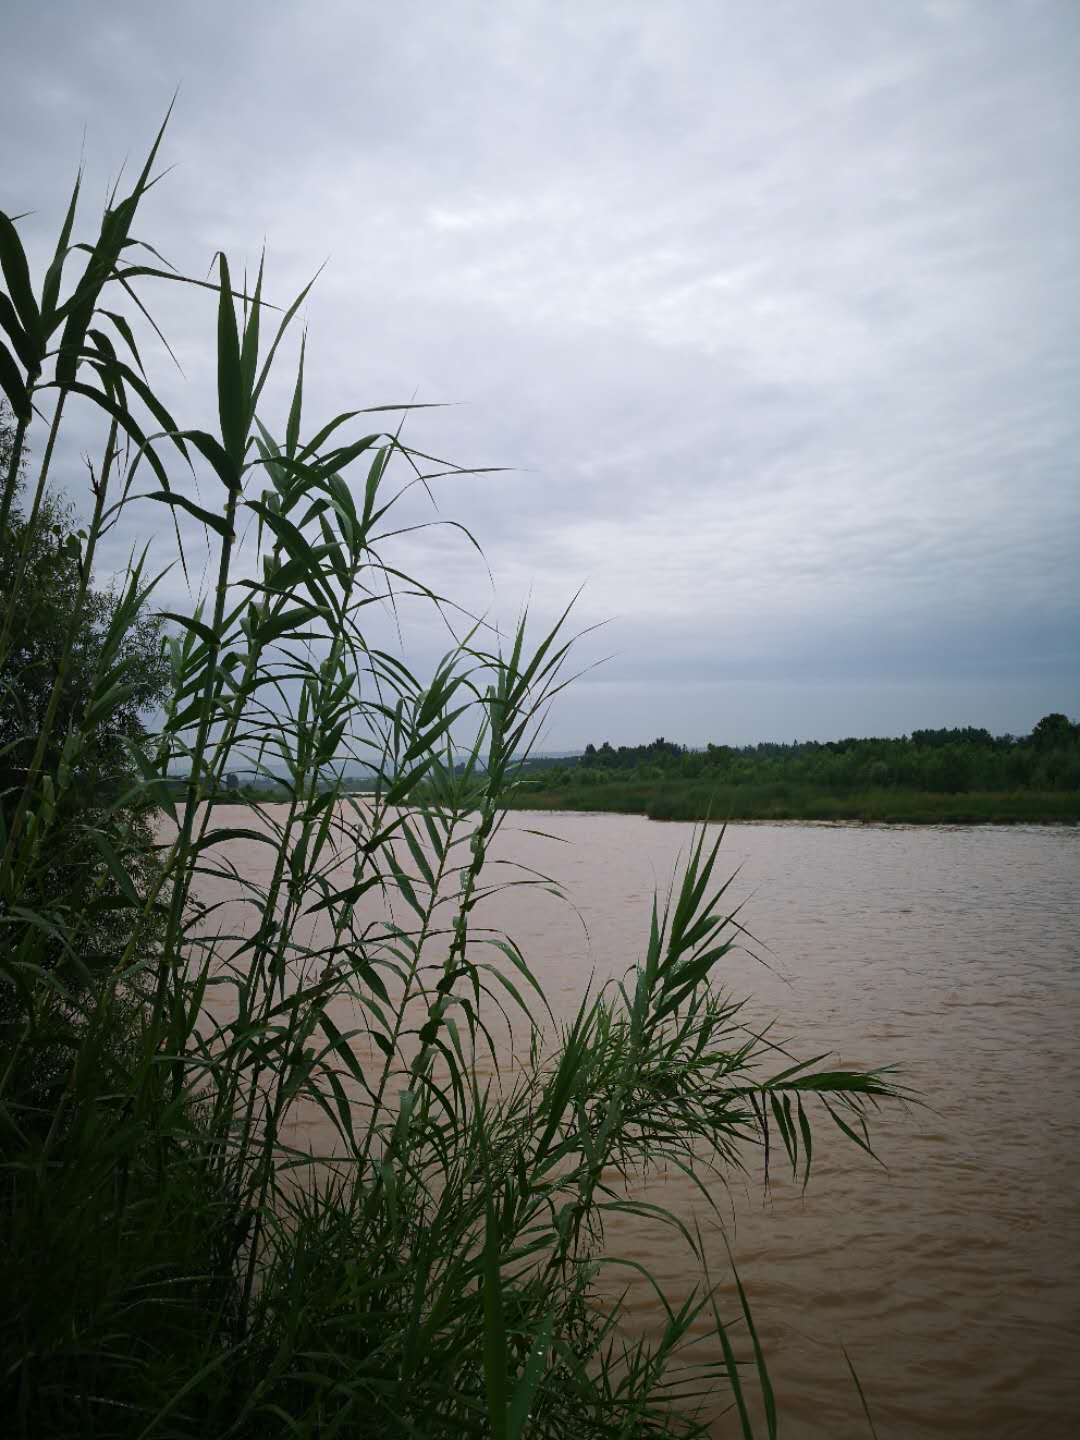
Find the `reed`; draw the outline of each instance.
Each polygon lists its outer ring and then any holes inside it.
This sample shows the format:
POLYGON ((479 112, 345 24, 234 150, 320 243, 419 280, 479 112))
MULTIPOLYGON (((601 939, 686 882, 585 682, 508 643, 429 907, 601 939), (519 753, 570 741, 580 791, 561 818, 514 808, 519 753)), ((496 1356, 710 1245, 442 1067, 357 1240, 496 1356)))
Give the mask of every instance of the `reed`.
POLYGON ((282 311, 263 298, 263 272, 238 287, 222 254, 213 282, 186 280, 136 237, 162 134, 128 195, 112 194, 95 238, 76 245, 77 182, 45 274, 33 277, 15 221, 0 216, 0 380, 15 417, 0 514, 13 579, 0 616, 0 663, 17 664, 19 600, 66 426, 99 418, 104 439, 79 505, 90 517, 65 549, 79 597, 93 593, 95 555, 110 532, 175 537, 169 560, 194 577, 193 534, 210 578, 186 608, 160 610, 162 554, 136 551, 87 678, 79 669, 81 606, 58 641, 43 712, 17 735, 28 762, 9 769, 0 809, 0 1293, 0 1403, 8 1434, 24 1436, 633 1436, 704 1433, 699 1400, 726 1393, 739 1433, 752 1435, 750 1389, 763 1395, 766 1432, 776 1434, 775 1405, 744 1297, 731 1309, 707 1273, 704 1241, 683 1217, 634 1199, 634 1183, 665 1165, 683 1168, 714 1208, 721 1183, 772 1136, 806 1180, 811 1173, 812 1123, 822 1119, 868 1151, 867 1108, 898 1093, 888 1074, 799 1063, 747 1032, 722 984, 725 957, 744 935, 703 831, 622 981, 584 995, 572 1023, 555 1025, 526 956, 483 921, 485 901, 506 884, 547 884, 545 877, 494 878, 490 862, 519 758, 567 677, 568 616, 548 633, 501 635, 401 568, 395 533, 403 498, 449 468, 404 443, 399 408, 307 418, 302 343, 282 413, 268 399, 306 290, 282 311), (644 1342, 624 1338, 619 1309, 594 1304, 608 1218, 631 1211, 675 1227, 701 1261, 701 1286, 644 1342), (216 328, 217 417, 177 422, 142 369, 141 337, 153 324, 155 286, 187 285, 216 328), (166 701, 155 723, 127 737, 125 765, 90 806, 84 784, 96 736, 138 692, 133 636, 154 616, 165 627, 166 701), (375 611, 422 606, 446 625, 448 653, 423 676, 376 640, 375 611), (280 799, 225 810, 232 775, 278 777, 280 799), (335 776, 371 769, 372 793, 352 796, 335 776), (320 1147, 298 1121, 315 1113, 334 1143, 320 1147), (694 1364, 703 1324, 722 1359, 694 1364), (514 1031, 516 1063, 505 1064, 504 1029, 514 1031), (20 478, 27 443, 41 458, 20 478))

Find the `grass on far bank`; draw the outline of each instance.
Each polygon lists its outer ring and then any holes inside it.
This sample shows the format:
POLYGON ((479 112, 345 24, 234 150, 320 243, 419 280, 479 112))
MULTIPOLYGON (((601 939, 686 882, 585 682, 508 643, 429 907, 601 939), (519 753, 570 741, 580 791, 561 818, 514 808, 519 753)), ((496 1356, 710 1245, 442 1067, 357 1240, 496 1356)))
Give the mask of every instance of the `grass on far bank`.
POLYGON ((705 819, 839 821, 912 824, 1080 824, 1080 791, 977 791, 955 794, 888 788, 873 788, 840 794, 813 787, 781 784, 710 786, 696 782, 627 780, 600 785, 574 785, 540 789, 527 782, 514 789, 508 803, 517 809, 557 809, 639 814, 658 820, 700 821, 705 819))

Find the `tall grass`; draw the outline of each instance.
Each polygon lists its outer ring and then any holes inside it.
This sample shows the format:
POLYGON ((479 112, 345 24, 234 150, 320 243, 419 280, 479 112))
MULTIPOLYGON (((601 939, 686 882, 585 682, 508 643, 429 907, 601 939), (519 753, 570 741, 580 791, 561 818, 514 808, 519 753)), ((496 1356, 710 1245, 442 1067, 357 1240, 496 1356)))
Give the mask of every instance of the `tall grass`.
MULTIPOLYGON (((76 559, 81 592, 89 592, 100 542, 112 532, 175 537, 173 560, 192 576, 192 524, 209 556, 206 587, 168 615, 169 691, 159 725, 129 746, 129 777, 101 810, 79 802, 79 758, 136 684, 125 640, 156 606, 165 556, 136 551, 91 684, 65 709, 78 621, 66 633, 28 763, 0 805, 0 1156, 3 1214, 0 1242, 0 1402, 8 1433, 23 1436, 633 1436, 701 1433, 696 1397, 727 1395, 738 1432, 753 1434, 745 1388, 763 1386, 767 1433, 775 1434, 775 1406, 744 1302, 729 1313, 705 1267, 705 1244, 686 1218, 637 1201, 627 1183, 669 1166, 696 1178, 705 1204, 751 1147, 778 1136, 792 1165, 810 1176, 812 1121, 822 1117, 867 1150, 866 1107, 896 1093, 886 1075, 797 1063, 747 1033, 720 980, 741 928, 702 834, 622 981, 585 995, 571 1023, 555 1024, 525 955, 484 922, 484 904, 503 885, 547 882, 490 868, 513 767, 566 678, 566 617, 549 633, 500 635, 400 568, 394 538, 402 497, 444 470, 363 409, 310 422, 305 405, 303 344, 281 415, 269 383, 306 291, 280 311, 263 298, 263 272, 238 287, 222 254, 212 283, 185 280, 136 239, 135 224, 153 180, 160 134, 130 194, 112 196, 95 239, 76 245, 77 183, 45 274, 33 278, 15 221, 1 216, 0 380, 17 418, 0 526, 12 526, 20 453, 34 442, 24 519, 31 531, 48 498, 51 467, 69 420, 103 422, 76 559), (594 1303, 606 1220, 629 1211, 673 1225, 702 1262, 702 1284, 643 1341, 624 1338, 619 1310, 594 1303), (139 337, 153 325, 154 286, 182 284, 216 313, 217 418, 178 423, 143 373, 139 337), (377 640, 373 614, 421 606, 446 624, 448 654, 423 677, 377 640), (223 810, 226 775, 283 776, 283 802, 223 810), (45 884, 57 846, 85 857, 78 891, 45 884), (348 796, 334 776, 369 765, 377 777, 371 795, 348 796), (708 1323, 720 1359, 693 1369, 689 1338, 708 1323), (159 817, 151 837, 131 819, 150 805, 159 817), (126 921, 104 955, 100 925, 126 921)), ((11 652, 20 563, 0 624, 0 655, 11 652)))

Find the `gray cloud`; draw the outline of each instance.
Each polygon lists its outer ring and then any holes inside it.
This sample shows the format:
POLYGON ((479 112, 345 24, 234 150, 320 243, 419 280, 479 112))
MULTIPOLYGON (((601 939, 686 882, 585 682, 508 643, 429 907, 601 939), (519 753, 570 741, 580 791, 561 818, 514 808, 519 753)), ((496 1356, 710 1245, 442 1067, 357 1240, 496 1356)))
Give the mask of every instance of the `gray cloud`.
MULTIPOLYGON (((274 294, 289 294, 330 257, 310 304, 309 398, 319 412, 410 397, 456 403, 409 421, 415 442, 467 463, 517 466, 512 473, 449 482, 441 504, 482 538, 497 582, 495 598, 463 548, 437 533, 409 541, 408 558, 436 582, 509 619, 528 594, 541 621, 585 580, 580 622, 612 621, 581 653, 615 657, 567 697, 550 724, 550 744, 643 738, 654 729, 696 743, 794 733, 836 734, 953 722, 1025 730, 1047 709, 1080 710, 1080 502, 1076 140, 1080 14, 1070 0, 1004 3, 638 4, 313 4, 15 4, 9 8, 3 131, 5 207, 37 210, 23 228, 43 245, 86 130, 89 189, 101 195, 108 166, 139 154, 175 83, 184 85, 165 155, 178 166, 155 194, 145 222, 175 263, 197 272, 219 245, 252 264, 265 237, 274 294)), ((170 396, 185 415, 209 404, 209 310, 168 293, 159 302, 188 379, 169 379, 170 396)), ((77 452, 61 468, 78 485, 77 452)))

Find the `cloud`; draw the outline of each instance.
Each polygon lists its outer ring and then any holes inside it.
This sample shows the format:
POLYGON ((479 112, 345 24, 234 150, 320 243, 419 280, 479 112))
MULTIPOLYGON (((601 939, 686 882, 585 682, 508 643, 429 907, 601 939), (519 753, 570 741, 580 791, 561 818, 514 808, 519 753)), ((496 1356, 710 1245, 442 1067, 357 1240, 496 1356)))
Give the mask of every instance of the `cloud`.
MULTIPOLYGON (((152 238, 183 268, 199 271, 219 245, 252 264, 266 238, 274 294, 291 294, 329 257, 310 303, 309 404, 319 412, 409 397, 455 402, 408 422, 417 444, 468 463, 517 467, 511 473, 447 482, 441 505, 482 539, 498 588, 439 532, 410 541, 409 558, 435 582, 510 618, 528 594, 540 622, 585 580, 581 621, 612 620, 582 658, 614 651, 604 682, 556 712, 551 743, 575 744, 602 728, 624 741, 658 727, 687 741, 733 738, 702 685, 747 685, 740 739, 781 732, 788 714, 808 713, 822 736, 895 712, 897 728, 954 719, 1023 730, 1047 708, 1080 711, 1080 489, 1077 485, 1080 288, 1074 252, 1080 212, 1075 161, 1080 16, 1069 0, 1008 5, 827 3, 402 5, 387 13, 346 3, 97 7, 15 0, 7 27, 18 62, 4 96, 4 206, 36 209, 23 228, 41 248, 55 222, 86 124, 89 191, 101 195, 107 167, 139 153, 177 80, 184 86, 165 152, 178 166, 151 199, 152 238)), ((210 311, 168 292, 157 301, 188 378, 168 378, 169 397, 184 414, 213 413, 210 311)), ((73 489, 82 483, 76 448, 59 465, 73 489)))

